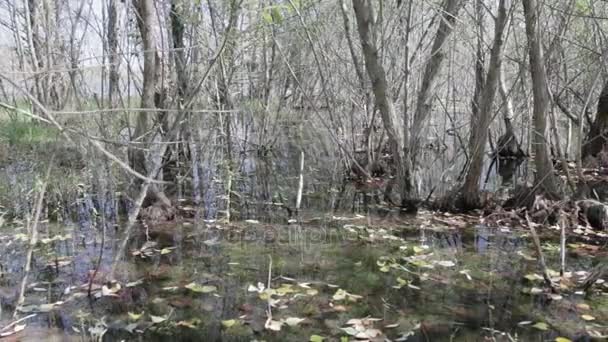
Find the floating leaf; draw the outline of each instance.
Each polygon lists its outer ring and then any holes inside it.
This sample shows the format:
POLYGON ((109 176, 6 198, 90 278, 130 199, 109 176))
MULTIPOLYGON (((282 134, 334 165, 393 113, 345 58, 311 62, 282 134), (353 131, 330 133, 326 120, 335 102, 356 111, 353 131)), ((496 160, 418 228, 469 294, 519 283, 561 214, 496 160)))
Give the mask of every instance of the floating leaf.
POLYGON ((267 323, 266 321, 265 327, 266 329, 274 331, 280 331, 283 324, 284 323, 280 321, 270 320, 267 323))
POLYGON ((128 312, 128 316, 130 320, 135 321, 139 320, 142 316, 143 316, 144 312, 143 310, 140 314, 132 313, 133 312, 128 312))
POLYGON ((152 323, 157 324, 161 323, 167 320, 168 317, 160 316, 150 315, 150 320, 151 318, 152 323))
POLYGON ((293 285, 289 284, 282 284, 280 288, 276 289, 276 291, 277 295, 282 296, 283 296, 290 293, 294 293, 296 291, 293 289, 293 285))
POLYGON ((545 331, 549 329, 549 327, 547 323, 541 322, 535 323, 537 324, 532 325, 532 327, 542 331, 545 331))
POLYGON ((198 324, 201 322, 200 320, 195 318, 195 319, 184 321, 180 321, 176 323, 176 326, 180 326, 192 329, 196 329, 198 324))
POLYGON ((229 328, 235 325, 236 324, 236 320, 232 319, 228 320, 225 320, 221 322, 222 326, 226 328, 229 328))
POLYGON ((296 326, 306 319, 304 319, 295 317, 290 317, 283 320, 283 322, 289 326, 294 327, 292 326, 296 326))
POLYGON ((549 294, 549 296, 551 299, 556 301, 559 300, 563 299, 563 296, 559 295, 560 294, 555 294, 551 293, 553 294, 549 294))
POLYGON ((309 339, 309 342, 322 342, 325 338, 321 336, 317 335, 311 335, 309 339))
POLYGON ((585 314, 586 315, 582 315, 581 318, 586 321, 594 321, 596 318, 593 316, 585 314))
POLYGON ((139 279, 139 280, 132 282, 127 283, 125 286, 128 287, 135 287, 140 285, 143 284, 143 279, 139 279))
POLYGON ((318 294, 319 293, 317 289, 308 289, 307 291, 306 289, 306 294, 310 296, 314 296, 318 294))
POLYGON ((193 282, 184 286, 185 288, 197 293, 209 293, 217 291, 217 287, 212 285, 201 285, 193 282))
POLYGON ((121 285, 118 283, 113 283, 115 284, 110 284, 110 288, 106 285, 102 286, 101 293, 102 296, 117 296, 117 292, 119 292, 121 288, 121 285))
POLYGON ((539 281, 543 280, 543 277, 537 274, 528 274, 523 277, 530 281, 534 282, 535 281, 539 281))
POLYGON ((573 342, 569 339, 564 337, 558 337, 553 341, 558 342, 573 342))
POLYGON ((437 264, 444 267, 448 268, 450 267, 454 267, 456 265, 453 261, 445 260, 443 261, 438 261, 437 264))
POLYGON ((355 328, 351 327, 348 327, 344 328, 339 328, 349 335, 354 336, 358 334, 359 333, 355 328))
POLYGON ((405 286, 409 283, 408 281, 403 279, 400 277, 399 276, 396 280, 398 284, 394 286, 393 287, 393 288, 398 289, 400 289, 405 286))
POLYGON ((362 298, 362 296, 351 294, 342 289, 338 289, 332 298, 336 301, 340 301, 346 299, 350 301, 357 301, 357 300, 362 298))
POLYGON ((338 301, 343 300, 346 298, 347 292, 342 289, 338 289, 334 295, 332 296, 333 300, 338 301))
POLYGON ((160 253, 161 255, 165 255, 171 253, 172 253, 172 251, 177 247, 169 247, 161 249, 160 253))
POLYGON ((459 273, 466 276, 466 278, 470 281, 472 281, 472 276, 471 278, 470 271, 468 270, 461 270, 459 273))
POLYGON ((539 288, 534 287, 530 289, 530 294, 539 294, 543 292, 544 291, 540 288, 539 288))

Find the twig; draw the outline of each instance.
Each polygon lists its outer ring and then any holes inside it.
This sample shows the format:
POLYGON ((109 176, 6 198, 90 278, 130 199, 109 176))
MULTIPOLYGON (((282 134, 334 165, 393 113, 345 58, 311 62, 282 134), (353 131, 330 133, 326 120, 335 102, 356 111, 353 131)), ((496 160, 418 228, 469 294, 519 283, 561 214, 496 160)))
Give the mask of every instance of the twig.
POLYGON ((47 169, 44 181, 38 197, 35 209, 33 222, 30 228, 29 226, 28 233, 30 234, 29 243, 24 270, 24 274, 21 282, 19 295, 17 301, 13 317, 17 317, 18 310, 25 300, 25 293, 28 277, 30 272, 34 249, 38 241, 38 231, 37 231, 40 215, 42 210, 43 202, 48 182, 54 159, 54 153, 51 157, 49 165, 47 169))
MULTIPOLYGON (((265 325, 266 328, 268 328, 269 324, 272 319, 271 298, 270 294, 268 297, 267 304, 267 319, 265 325)), ((267 285, 267 289, 271 289, 272 273, 272 258, 269 254, 268 256, 269 260, 268 275, 267 285)))
POLYGON ((534 227, 527 212, 525 214, 527 224, 531 234, 535 247, 540 266, 542 270, 543 277, 546 285, 550 287, 553 293, 557 293, 557 286, 551 281, 545 261, 540 242, 540 240, 534 227))
POLYGON ((560 276, 564 277, 566 266, 566 224, 564 216, 565 216, 564 212, 560 210, 560 219, 559 223, 560 229, 560 276))
POLYGON ((33 317, 37 316, 37 313, 35 313, 21 318, 13 322, 2 328, 0 328, 0 332, 6 331, 7 330, 23 321, 33 317))

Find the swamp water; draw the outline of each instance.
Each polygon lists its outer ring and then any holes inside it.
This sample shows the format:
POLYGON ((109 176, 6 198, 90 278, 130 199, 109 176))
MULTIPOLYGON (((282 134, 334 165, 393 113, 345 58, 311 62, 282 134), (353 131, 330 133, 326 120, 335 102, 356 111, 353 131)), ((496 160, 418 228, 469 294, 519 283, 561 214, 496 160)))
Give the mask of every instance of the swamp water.
MULTIPOLYGON (((0 232, 0 265, 1 328, 22 317, 15 334, 8 334, 12 328, 1 331, 7 341, 324 341, 384 340, 399 341, 554 341, 561 336, 573 340, 581 336, 608 334, 608 297, 605 286, 588 298, 569 289, 557 296, 546 291, 530 241, 522 230, 477 226, 459 228, 430 224, 431 220, 413 219, 386 220, 360 217, 335 217, 289 225, 267 224, 254 221, 226 224, 208 221, 191 221, 138 228, 129 245, 128 254, 117 268, 116 276, 121 285, 105 283, 121 233, 113 228, 102 229, 85 224, 42 224, 25 295, 25 302, 13 317, 28 245, 24 227, 18 224, 8 225, 0 232), (98 262, 100 266, 92 284, 90 279, 98 262)), ((568 262, 569 279, 573 284, 585 275, 578 270, 590 268, 594 258, 585 255, 583 245, 596 250, 602 247, 569 242, 568 262)), ((558 244, 545 243, 543 247, 549 268, 559 270, 558 244)))

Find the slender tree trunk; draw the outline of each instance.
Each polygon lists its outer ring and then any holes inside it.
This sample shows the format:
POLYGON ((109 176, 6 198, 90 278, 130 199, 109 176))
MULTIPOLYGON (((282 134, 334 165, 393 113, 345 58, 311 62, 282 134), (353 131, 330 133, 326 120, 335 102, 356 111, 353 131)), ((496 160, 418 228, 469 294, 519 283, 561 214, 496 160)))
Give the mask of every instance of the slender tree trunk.
POLYGON ((598 103, 596 116, 582 147, 582 159, 591 156, 597 156, 602 150, 608 139, 608 81, 606 81, 601 92, 598 103))
POLYGON ((107 12, 108 17, 107 32, 107 44, 109 67, 108 100, 110 108, 114 108, 117 103, 117 98, 119 87, 119 67, 120 59, 118 55, 118 28, 117 21, 118 13, 116 4, 116 0, 108 0, 108 8, 107 12))
POLYGON ((540 40, 540 35, 538 29, 538 4, 536 0, 522 0, 524 9, 526 31, 530 60, 530 70, 532 77, 534 100, 533 112, 534 122, 533 144, 535 153, 536 175, 536 184, 541 192, 550 197, 559 197, 559 189, 552 161, 550 157, 548 138, 548 128, 546 116, 548 111, 549 99, 546 74, 544 64, 542 46, 540 40))
POLYGON ((499 75, 502 61, 503 39, 505 29, 508 19, 506 4, 507 0, 500 0, 497 17, 495 25, 495 32, 493 46, 491 52, 490 63, 484 86, 481 95, 479 99, 477 116, 470 135, 470 163, 463 188, 462 204, 463 208, 468 209, 477 208, 481 205, 479 193, 479 183, 481 178, 486 145, 488 136, 488 129, 493 117, 493 109, 494 100, 499 81, 499 75))
POLYGON ((420 147, 420 141, 422 130, 431 110, 431 91, 440 72, 442 63, 445 57, 443 50, 445 43, 455 27, 457 14, 464 4, 463 0, 445 0, 441 13, 441 21, 432 46, 430 57, 426 63, 421 86, 417 98, 417 104, 411 131, 410 144, 410 153, 413 167, 416 167, 416 156, 420 147))
MULTIPOLYGON (((155 108, 155 99, 157 58, 156 45, 154 34, 155 13, 153 0, 132 0, 136 9, 137 20, 143 45, 143 82, 141 98, 141 106, 143 109, 150 109, 155 108)), ((150 139, 144 138, 148 130, 148 115, 152 116, 145 110, 143 110, 137 113, 137 118, 134 137, 137 141, 135 148, 130 151, 131 155, 131 161, 133 169, 142 174, 147 174, 146 169, 146 157, 141 143, 150 139)))
POLYGON ((402 139, 399 134, 397 128, 394 107, 389 92, 389 88, 386 77, 385 71, 379 59, 376 44, 372 36, 372 32, 374 27, 373 10, 371 1, 367 0, 353 0, 353 4, 367 72, 372 82, 372 88, 377 106, 381 115, 395 166, 397 179, 400 191, 402 205, 409 201, 412 190, 412 185, 410 174, 410 169, 403 157, 402 150, 402 139))

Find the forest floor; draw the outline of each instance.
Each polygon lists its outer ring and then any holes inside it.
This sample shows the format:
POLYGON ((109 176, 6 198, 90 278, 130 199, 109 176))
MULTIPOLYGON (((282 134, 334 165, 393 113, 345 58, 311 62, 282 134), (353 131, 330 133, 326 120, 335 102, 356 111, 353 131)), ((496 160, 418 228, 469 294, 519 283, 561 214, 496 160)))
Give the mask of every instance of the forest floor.
POLYGON ((28 243, 24 224, 17 222, 6 225, 0 233, 1 298, 0 335, 7 341, 160 340, 187 341, 361 341, 482 341, 569 341, 585 336, 603 340, 608 334, 608 284, 601 279, 588 294, 579 290, 580 284, 595 264, 607 261, 606 235, 580 227, 567 240, 566 273, 560 277, 559 229, 550 226, 539 230, 549 275, 558 286, 558 292, 551 292, 544 284, 535 249, 526 227, 500 220, 482 220, 478 217, 421 212, 417 217, 404 218, 349 215, 333 217, 305 215, 300 224, 280 225, 250 221, 227 224, 213 221, 189 220, 140 228, 129 244, 129 256, 119 265, 116 277, 121 283, 104 283, 121 234, 109 228, 104 239, 101 230, 91 225, 55 224, 43 223, 23 306, 14 307, 22 273, 28 243), (90 279, 100 255, 103 250, 99 271, 92 283, 90 279), (24 319, 13 325, 15 311, 24 319))

